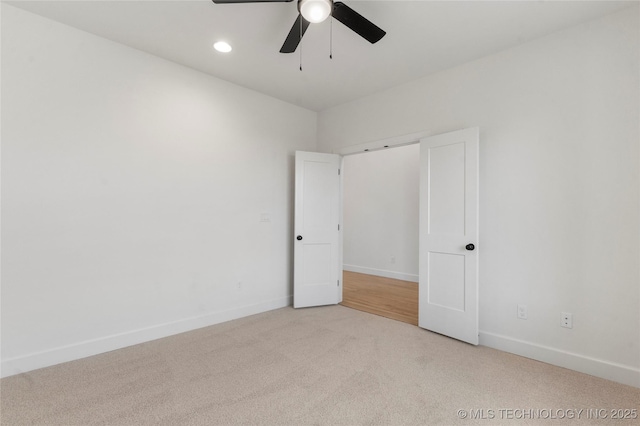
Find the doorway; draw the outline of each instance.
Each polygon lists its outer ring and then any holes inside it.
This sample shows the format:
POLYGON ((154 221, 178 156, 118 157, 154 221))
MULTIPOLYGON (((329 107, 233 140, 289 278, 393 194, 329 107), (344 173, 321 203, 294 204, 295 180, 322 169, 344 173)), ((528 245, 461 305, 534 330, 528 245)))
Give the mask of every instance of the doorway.
MULTIPOLYGON (((418 193, 419 207, 418 212, 418 231, 404 233, 405 237, 418 234, 419 282, 419 311, 418 326, 475 345, 479 342, 478 287, 478 205, 479 128, 469 128, 437 135, 420 138, 418 193)), ((370 151, 372 144, 363 148, 354 146, 335 155, 296 151, 294 230, 295 234, 294 265, 294 307, 299 308, 341 303, 342 297, 340 274, 343 264, 343 228, 340 220, 343 201, 342 192, 341 157, 363 151, 370 151), (305 239, 310 233, 323 240, 305 239)), ((374 182, 370 176, 365 182, 365 190, 346 197, 359 199, 362 195, 381 187, 396 188, 386 195, 402 192, 387 180, 374 182)), ((409 222, 406 216, 397 221, 379 221, 369 233, 375 235, 409 222)), ((397 147, 412 143, 415 139, 410 135, 379 143, 382 149, 392 146, 397 147)), ((396 274, 402 272, 363 266, 379 276, 380 272, 396 274)), ((398 258, 393 254, 388 261, 394 265, 398 258)), ((377 209, 370 209, 365 217, 373 216, 377 209)), ((395 205, 383 197, 387 205, 395 205)), ((390 236, 404 234, 400 231, 390 236)), ((378 172, 372 176, 382 175, 378 172)))
POLYGON ((418 143, 388 149, 345 156, 343 166, 343 221, 344 225, 343 246, 343 298, 342 305, 408 323, 418 325, 418 273, 420 146, 418 143))

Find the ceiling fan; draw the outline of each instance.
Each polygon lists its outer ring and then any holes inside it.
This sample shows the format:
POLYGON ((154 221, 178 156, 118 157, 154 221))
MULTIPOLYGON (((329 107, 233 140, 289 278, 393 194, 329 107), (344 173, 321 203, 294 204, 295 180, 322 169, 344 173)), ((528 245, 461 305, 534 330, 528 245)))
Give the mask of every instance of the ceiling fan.
MULTIPOLYGON (((323 21, 329 16, 331 16, 373 44, 380 40, 387 33, 340 1, 326 0, 297 0, 298 16, 292 27, 281 48, 279 53, 293 53, 299 44, 310 23, 318 23, 323 21)), ((275 2, 290 2, 294 0, 211 0, 217 4, 221 4, 275 2)))

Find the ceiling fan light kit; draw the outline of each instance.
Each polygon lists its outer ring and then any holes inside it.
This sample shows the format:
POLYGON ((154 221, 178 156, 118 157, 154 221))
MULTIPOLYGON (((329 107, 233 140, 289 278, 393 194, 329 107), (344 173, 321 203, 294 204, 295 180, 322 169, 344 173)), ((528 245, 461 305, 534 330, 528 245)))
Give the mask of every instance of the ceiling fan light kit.
POLYGON ((298 7, 300 13, 303 17, 305 19, 311 23, 319 23, 325 20, 330 15, 333 8, 333 0, 299 0, 298 7))
MULTIPOLYGON (((345 4, 341 1, 325 0, 298 0, 297 5, 299 14, 281 48, 279 53, 293 53, 297 48, 310 23, 318 23, 324 21, 329 15, 368 41, 373 44, 380 40, 387 33, 381 29, 345 4)), ((251 3, 274 2, 289 2, 293 0, 211 0, 217 4, 232 4, 251 3)))

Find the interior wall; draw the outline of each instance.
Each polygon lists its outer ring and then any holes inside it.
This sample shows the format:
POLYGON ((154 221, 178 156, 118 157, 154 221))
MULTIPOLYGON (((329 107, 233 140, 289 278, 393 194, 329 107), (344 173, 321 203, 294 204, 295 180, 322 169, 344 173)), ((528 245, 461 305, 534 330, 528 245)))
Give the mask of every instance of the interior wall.
POLYGON ((640 289, 639 62, 638 6, 502 52, 320 113, 318 125, 320 150, 334 153, 347 146, 423 131, 434 135, 469 127, 480 126, 480 218, 479 265, 481 343, 585 372, 640 386, 640 289), (573 329, 559 327, 562 311, 573 313, 573 329), (528 305, 528 320, 517 319, 517 304, 528 305))
POLYGON ((141 52, 12 7, 2 3, 2 375, 8 375, 291 304, 293 158, 295 150, 316 150, 316 114, 141 52))
POLYGON ((419 150, 419 144, 411 145, 344 157, 343 174, 343 213, 344 231, 343 236, 344 270, 416 282, 418 281, 419 150))

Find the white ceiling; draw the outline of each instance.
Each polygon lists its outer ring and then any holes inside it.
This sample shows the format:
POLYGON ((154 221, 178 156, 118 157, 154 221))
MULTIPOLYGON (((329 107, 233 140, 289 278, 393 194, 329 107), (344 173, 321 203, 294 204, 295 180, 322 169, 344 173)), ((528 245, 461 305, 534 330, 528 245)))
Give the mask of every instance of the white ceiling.
POLYGON ((342 0, 388 33, 381 41, 373 46, 335 20, 311 25, 301 42, 303 71, 299 71, 300 49, 292 54, 280 54, 279 50, 297 15, 296 3, 213 4, 211 0, 137 1, 7 1, 12 5, 201 71, 220 78, 306 108, 318 111, 368 95, 517 45, 528 41, 633 5, 638 2, 596 1, 379 1, 342 0), (221 54, 212 50, 212 43, 222 38, 234 47, 233 53, 221 54), (333 59, 329 59, 330 30, 333 26, 333 59))

